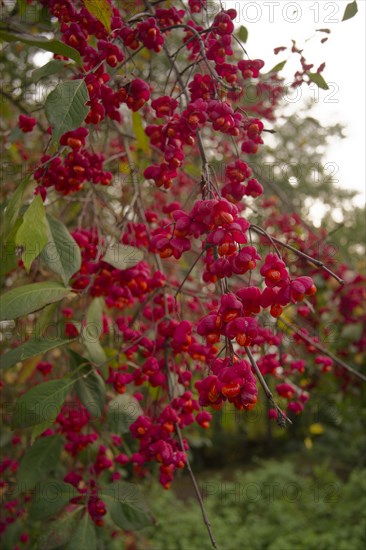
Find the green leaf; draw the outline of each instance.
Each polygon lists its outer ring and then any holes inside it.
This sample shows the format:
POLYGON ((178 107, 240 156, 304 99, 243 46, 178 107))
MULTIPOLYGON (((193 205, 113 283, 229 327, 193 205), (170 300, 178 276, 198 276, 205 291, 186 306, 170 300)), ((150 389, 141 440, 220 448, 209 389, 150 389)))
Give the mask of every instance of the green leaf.
POLYGON ((40 254, 48 242, 46 214, 41 195, 36 195, 32 202, 26 211, 23 217, 23 221, 15 237, 15 244, 22 247, 22 258, 26 271, 29 272, 32 263, 40 254))
POLYGON ((358 10, 358 8, 357 1, 355 0, 354 1, 348 4, 347 5, 343 16, 342 21, 345 21, 353 17, 357 14, 358 10))
POLYGON ((83 404, 93 416, 98 417, 102 416, 104 410, 106 390, 103 378, 97 373, 89 363, 88 359, 85 358, 70 349, 69 351, 72 367, 75 371, 75 378, 78 378, 75 383, 75 390, 83 404))
POLYGON ((68 511, 61 515, 61 517, 54 521, 45 528, 45 530, 39 538, 37 542, 37 550, 52 550, 62 548, 67 544, 73 535, 75 529, 77 529, 81 516, 81 510, 80 507, 72 511, 68 511))
POLYGON ((137 486, 132 483, 122 482, 124 483, 116 483, 109 487, 105 488, 100 491, 101 497, 106 503, 109 514, 118 527, 128 531, 139 530, 152 524, 152 518, 146 509, 137 486))
POLYGON ((31 389, 17 400, 12 419, 12 428, 21 428, 33 426, 45 422, 53 422, 59 413, 66 397, 71 387, 74 383, 74 380, 66 379, 58 379, 39 384, 31 389))
POLYGON ((36 484, 33 494, 30 508, 29 509, 29 516, 31 520, 35 521, 47 519, 55 515, 63 509, 69 502, 71 498, 79 496, 79 492, 70 484, 60 481, 53 480, 48 482, 44 482, 36 484))
POLYGON ((238 37, 242 42, 246 43, 248 38, 248 30, 246 27, 242 26, 240 26, 238 33, 238 37))
POLYGON ((53 427, 53 422, 47 421, 46 421, 32 427, 31 434, 31 439, 32 443, 46 430, 53 427))
POLYGON ((44 437, 37 439, 33 445, 27 450, 20 463, 17 475, 17 493, 27 491, 31 489, 50 472, 55 469, 60 457, 61 450, 63 445, 63 441, 61 435, 51 435, 53 436, 44 437))
POLYGON ((79 521, 76 529, 73 533, 65 550, 96 550, 97 546, 97 542, 95 528, 93 523, 88 513, 86 511, 79 521))
POLYGON ((285 61, 280 62, 273 67, 269 72, 270 73, 278 72, 282 70, 286 64, 287 62, 287 60, 283 60, 285 61))
POLYGON ((76 381, 75 388, 80 399, 83 404, 93 416, 98 417, 102 416, 104 409, 106 391, 104 381, 101 376, 92 369, 92 366, 87 369, 83 369, 82 372, 86 378, 76 381))
POLYGON ((9 237, 18 218, 20 208, 22 204, 23 195, 28 183, 29 183, 30 177, 26 177, 18 186, 14 192, 6 208, 3 218, 3 231, 4 243, 5 245, 9 237))
POLYGON ((145 132, 142 122, 142 118, 139 112, 133 112, 132 115, 133 131, 135 135, 137 142, 138 146, 144 153, 149 154, 150 150, 149 143, 149 139, 145 132))
POLYGON ((12 349, 7 353, 3 355, 1 363, 1 368, 5 369, 10 367, 19 362, 23 361, 28 358, 43 354, 53 349, 61 347, 75 340, 55 338, 54 339, 40 338, 38 335, 34 337, 31 337, 28 341, 14 349, 12 349))
POLYGON ((42 79, 49 76, 59 73, 64 67, 66 62, 58 59, 52 59, 43 66, 33 70, 32 73, 31 78, 34 83, 38 83, 42 79))
POLYGON ((62 222, 51 216, 47 215, 47 230, 48 242, 46 247, 42 252, 41 256, 48 268, 61 277, 65 285, 67 285, 72 275, 80 269, 81 265, 81 254, 80 249, 76 242, 71 235, 66 227, 62 222))
POLYGON ((5 532, 2 533, 1 541, 2 547, 1 545, 2 550, 14 550, 16 547, 18 541, 19 543, 19 538, 21 534, 24 529, 24 521, 22 518, 18 518, 12 523, 7 526, 5 532))
POLYGON ((327 90, 329 89, 328 85, 324 79, 321 74, 317 73, 312 73, 308 72, 307 74, 310 80, 315 83, 318 87, 322 89, 327 90))
POLYGON ((105 362, 107 359, 106 355, 99 341, 103 331, 102 317, 103 309, 103 299, 99 298, 95 298, 91 303, 88 309, 86 317, 86 325, 82 327, 82 337, 83 343, 87 350, 87 354, 91 362, 97 365, 105 362))
POLYGON ((58 144, 60 138, 64 133, 80 127, 89 111, 89 107, 85 105, 89 98, 87 87, 83 79, 68 81, 60 83, 56 87, 47 97, 45 104, 45 112, 48 120, 52 128, 52 138, 54 143, 58 144))
POLYGON ((0 41, 11 42, 16 42, 18 41, 27 45, 33 46, 47 51, 70 58, 80 65, 82 64, 81 56, 77 50, 66 44, 58 40, 52 39, 48 39, 42 36, 35 36, 30 34, 14 32, 15 31, 10 32, 5 30, 0 30, 0 41))
POLYGON ((122 270, 130 268, 134 266, 143 259, 143 252, 137 248, 127 245, 123 245, 116 243, 109 246, 102 260, 107 263, 118 269, 122 270))
POLYGON ((113 431, 120 433, 129 433, 129 426, 143 413, 138 401, 132 396, 128 394, 122 394, 111 400, 108 406, 107 419, 109 425, 113 431))
POLYGON ((89 13, 93 15, 97 19, 101 22, 108 31, 111 32, 111 23, 112 9, 110 4, 105 0, 84 0, 84 4, 89 13))
POLYGON ((362 336, 363 331, 363 327, 364 328, 362 323, 351 323, 353 324, 348 324, 343 326, 341 333, 341 337, 346 339, 350 341, 356 342, 359 341, 362 336))
POLYGON ((22 218, 20 216, 16 221, 7 237, 6 242, 5 241, 0 244, 0 276, 7 274, 18 266, 18 259, 16 246, 15 241, 15 236, 22 222, 22 218))
POLYGON ((53 330, 57 324, 53 322, 54 317, 55 313, 58 308, 58 303, 52 303, 45 307, 40 314, 37 319, 32 336, 35 338, 39 339, 46 334, 45 340, 48 336, 46 331, 51 327, 53 330))
POLYGON ((12 320, 38 310, 51 303, 57 302, 63 299, 71 290, 71 288, 66 288, 59 283, 53 282, 41 282, 22 286, 11 290, 4 294, 0 298, 0 320, 12 320))

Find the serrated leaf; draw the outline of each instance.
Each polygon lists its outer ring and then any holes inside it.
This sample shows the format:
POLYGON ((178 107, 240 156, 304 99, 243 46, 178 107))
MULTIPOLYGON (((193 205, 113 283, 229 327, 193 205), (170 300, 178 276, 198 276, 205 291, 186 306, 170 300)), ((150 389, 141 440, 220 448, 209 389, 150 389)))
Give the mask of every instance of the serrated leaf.
POLYGON ((18 218, 20 208, 22 204, 23 195, 27 185, 29 183, 30 177, 26 177, 18 186, 11 197, 4 213, 3 220, 3 236, 4 244, 6 244, 9 237, 18 218))
POLYGON ((15 239, 15 245, 22 247, 22 258, 26 271, 29 272, 32 263, 40 254, 48 242, 47 229, 48 229, 45 210, 42 199, 40 195, 36 195, 32 202, 26 211, 23 217, 23 221, 16 234, 15 239))
POLYGON ((287 62, 287 60, 283 60, 285 61, 280 62, 273 67, 269 72, 272 73, 281 71, 283 69, 287 62))
POLYGON ((138 401, 132 396, 128 394, 122 394, 111 400, 108 406, 107 417, 108 423, 112 430, 118 433, 129 433, 129 427, 143 412, 138 401))
POLYGON ((75 340, 69 339, 62 339, 58 338, 54 339, 40 338, 37 336, 31 338, 23 344, 3 355, 1 362, 1 368, 5 369, 10 367, 17 363, 38 355, 42 355, 48 351, 61 347, 75 340))
POLYGON ((125 482, 123 483, 116 483, 109 487, 103 488, 100 492, 102 498, 105 502, 109 513, 112 519, 119 528, 129 531, 139 530, 152 524, 152 518, 146 509, 137 486, 134 484, 125 482))
POLYGON ((246 27, 242 26, 240 26, 238 33, 238 37, 242 42, 246 43, 248 39, 248 30, 246 27))
POLYGON ((328 85, 324 79, 321 74, 317 73, 312 73, 308 72, 307 74, 310 80, 315 83, 318 87, 322 89, 327 90, 329 89, 328 85))
POLYGON ((20 463, 17 475, 17 493, 30 490, 50 472, 54 469, 58 462, 63 444, 62 438, 59 434, 46 437, 43 437, 35 441, 33 445, 27 450, 20 463))
POLYGON ((137 248, 127 245, 122 245, 118 243, 109 246, 102 260, 107 263, 118 269, 122 270, 130 268, 134 266, 143 259, 143 252, 137 248))
POLYGON ((111 32, 111 23, 112 9, 110 4, 105 0, 84 0, 84 4, 89 13, 99 20, 108 31, 111 32))
POLYGON ((52 138, 54 143, 58 144, 61 136, 66 132, 73 130, 80 127, 89 111, 89 107, 85 106, 89 98, 88 92, 84 79, 68 81, 60 83, 56 87, 47 97, 45 104, 45 112, 52 129, 52 138))
POLYGON ((149 139, 145 132, 142 122, 142 118, 139 112, 133 112, 132 115, 133 131, 135 135, 137 142, 138 146, 144 153, 149 154, 150 150, 149 143, 149 139))
POLYGON ((75 370, 75 376, 76 380, 74 388, 83 404, 88 410, 92 416, 98 417, 102 416, 104 409, 106 392, 104 380, 103 379, 88 362, 88 360, 75 352, 69 349, 69 353, 73 370, 75 370))
POLYGON ((69 502, 71 498, 78 496, 80 493, 70 484, 60 481, 53 480, 47 482, 37 483, 34 489, 31 504, 29 510, 29 516, 31 520, 36 521, 47 519, 55 515, 63 509, 69 502))
POLYGON ((345 21, 353 17, 357 14, 358 10, 357 0, 347 4, 342 20, 343 21, 345 21))
POLYGON ((30 46, 33 46, 60 55, 70 58, 80 65, 82 63, 80 54, 77 50, 66 44, 58 40, 52 39, 48 39, 42 36, 35 36, 30 34, 14 32, 15 31, 10 32, 5 30, 0 30, 0 41, 11 42, 20 42, 30 46))
POLYGON ((61 515, 61 517, 49 524, 37 541, 37 550, 51 550, 58 549, 68 543, 79 523, 80 517, 80 508, 70 511, 68 511, 61 515))
POLYGON ((4 294, 0 298, 0 320, 12 320, 38 310, 51 303, 57 302, 64 298, 71 290, 71 288, 66 288, 59 283, 53 282, 42 282, 22 286, 11 290, 4 294))
POLYGON ((42 383, 32 388, 18 399, 12 417, 12 428, 21 428, 28 427, 47 422, 53 422, 59 413, 66 397, 71 388, 75 380, 65 379, 58 380, 53 380, 42 383))
POLYGON ((52 216, 46 215, 47 231, 47 236, 48 240, 47 245, 43 251, 41 256, 48 268, 61 277, 66 286, 70 279, 81 267, 81 253, 79 247, 64 224, 52 216))
POLYGON ((96 550, 97 546, 97 542, 95 528, 93 523, 88 513, 85 511, 84 515, 81 518, 67 545, 65 550, 96 550))
POLYGON ((59 72, 63 69, 65 65, 65 61, 57 59, 52 59, 43 66, 33 70, 32 73, 31 78, 34 83, 38 83, 42 79, 49 76, 60 73, 59 72))

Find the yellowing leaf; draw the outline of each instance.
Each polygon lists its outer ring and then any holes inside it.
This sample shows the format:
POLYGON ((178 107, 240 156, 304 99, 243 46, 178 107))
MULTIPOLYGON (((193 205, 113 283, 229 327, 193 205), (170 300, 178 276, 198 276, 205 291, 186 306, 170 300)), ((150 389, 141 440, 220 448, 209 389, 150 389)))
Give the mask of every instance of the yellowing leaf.
POLYGON ((92 15, 101 22, 108 31, 111 32, 111 23, 112 9, 110 4, 105 0, 84 0, 84 4, 86 8, 89 12, 92 15))
POLYGON ((319 435, 323 434, 325 430, 324 427, 321 423, 312 423, 309 428, 309 432, 313 435, 319 435))
POLYGON ((18 379, 19 384, 23 384, 24 383, 31 377, 35 370, 37 365, 39 362, 39 356, 38 356, 31 358, 23 363, 18 379))
POLYGON ((142 118, 139 112, 133 112, 132 114, 133 130, 136 137, 138 146, 144 153, 148 154, 150 149, 149 148, 149 140, 146 134, 142 122, 142 118))
POLYGON ((305 438, 304 442, 306 449, 311 450, 313 446, 313 444, 311 438, 307 437, 308 438, 305 438))

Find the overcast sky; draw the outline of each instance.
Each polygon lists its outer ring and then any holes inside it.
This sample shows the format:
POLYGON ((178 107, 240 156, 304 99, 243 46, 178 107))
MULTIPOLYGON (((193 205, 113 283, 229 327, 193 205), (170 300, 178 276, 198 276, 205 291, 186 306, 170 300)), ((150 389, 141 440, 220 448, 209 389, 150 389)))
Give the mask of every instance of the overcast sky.
MULTIPOLYGON (((359 193, 356 200, 359 205, 365 202, 366 167, 365 158, 366 143, 365 136, 366 100, 365 71, 366 59, 365 26, 366 4, 365 0, 358 0, 359 13, 349 21, 341 22, 348 0, 296 0, 228 0, 222 2, 224 8, 235 8, 238 13, 236 24, 245 26, 250 33, 246 47, 250 58, 263 58, 266 63, 264 70, 269 70, 280 61, 287 59, 290 54, 286 51, 274 56, 273 49, 278 46, 291 46, 291 39, 295 39, 299 48, 304 48, 304 55, 308 61, 314 63, 315 69, 325 60, 327 66, 322 74, 329 85, 328 91, 318 89, 314 84, 309 88, 305 85, 298 91, 301 96, 300 101, 316 97, 317 104, 312 113, 324 126, 339 122, 345 126, 346 139, 333 138, 324 159, 324 163, 330 163, 335 166, 336 185, 346 188, 356 189, 359 193), (315 30, 327 28, 332 32, 326 35, 315 30), (320 38, 329 36, 328 42, 321 44, 320 38)), ((292 81, 294 73, 299 67, 298 56, 294 56, 287 63, 282 73, 288 83, 292 81)), ((219 10, 219 0, 208 0, 208 8, 213 14, 219 10)), ((42 65, 47 61, 50 54, 37 55, 36 63, 42 65)), ((289 108, 296 112, 299 105, 290 95, 289 108)))
MULTIPOLYGON (((325 60, 326 66, 323 75, 330 87, 329 91, 317 90, 315 86, 311 88, 304 87, 300 90, 303 98, 317 97, 317 104, 312 114, 323 124, 327 125, 338 122, 345 125, 347 138, 343 140, 334 139, 327 152, 325 162, 331 162, 337 166, 338 186, 358 189, 357 203, 362 204, 365 200, 365 152, 366 148, 365 133, 365 67, 366 63, 365 24, 366 4, 365 0, 358 0, 359 11, 355 17, 345 22, 341 22, 348 0, 321 1, 307 0, 290 1, 284 0, 239 0, 222 2, 226 8, 234 8, 240 13, 236 24, 245 26, 250 31, 246 47, 250 58, 264 58, 267 70, 288 57, 288 52, 281 52, 276 57, 273 53, 274 47, 291 45, 291 38, 295 39, 299 47, 303 48, 306 59, 314 63, 316 69, 325 60), (324 28, 331 29, 329 35, 315 31, 324 28), (328 42, 321 44, 320 38, 329 36, 328 42)), ((295 63, 288 62, 281 74, 290 82, 297 66, 295 63)), ((295 112, 299 105, 295 102, 289 105, 295 112)))

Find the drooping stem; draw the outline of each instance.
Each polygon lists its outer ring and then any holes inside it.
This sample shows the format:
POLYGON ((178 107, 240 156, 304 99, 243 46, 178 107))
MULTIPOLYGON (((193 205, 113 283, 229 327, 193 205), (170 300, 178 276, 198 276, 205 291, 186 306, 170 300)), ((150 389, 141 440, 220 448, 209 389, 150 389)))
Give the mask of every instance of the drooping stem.
POLYGON ((265 236, 272 242, 279 244, 281 246, 290 250, 299 256, 305 259, 309 262, 322 269, 325 271, 335 279, 336 279, 338 283, 342 285, 344 284, 344 280, 331 270, 321 261, 316 259, 288 244, 283 242, 278 239, 271 236, 263 229, 255 224, 251 224, 251 229, 255 232, 260 235, 265 236))
POLYGON ((316 342, 315 343, 312 339, 302 332, 298 330, 290 324, 284 321, 282 317, 279 317, 280 322, 284 324, 288 328, 295 334, 302 338, 305 341, 310 344, 314 347, 319 351, 330 358, 336 363, 355 376, 356 376, 366 382, 366 376, 356 370, 334 354, 316 342))
MULTIPOLYGON (((182 452, 186 455, 186 464, 191 480, 201 511, 204 522, 213 548, 218 548, 205 507, 202 495, 199 488, 198 484, 191 466, 189 458, 186 452, 182 435, 178 422, 175 422, 175 428, 176 432, 182 452)), ((164 351, 165 367, 167 378, 169 398, 171 402, 174 396, 170 374, 169 363, 169 345, 168 338, 165 338, 164 351)))
POLYGON ((292 422, 282 410, 279 406, 275 401, 273 395, 266 382, 255 360, 249 347, 245 347, 245 351, 261 385, 267 398, 276 410, 278 414, 278 422, 281 427, 285 427, 286 421, 292 424, 292 422))

